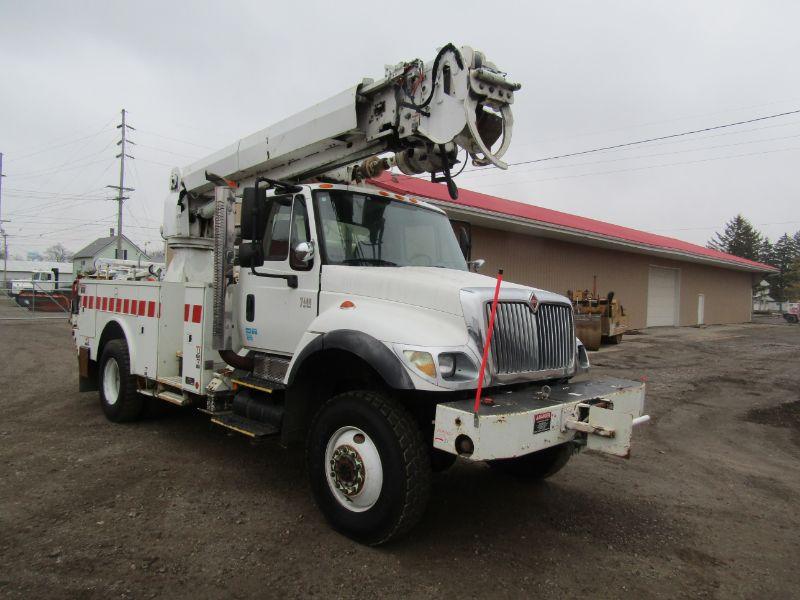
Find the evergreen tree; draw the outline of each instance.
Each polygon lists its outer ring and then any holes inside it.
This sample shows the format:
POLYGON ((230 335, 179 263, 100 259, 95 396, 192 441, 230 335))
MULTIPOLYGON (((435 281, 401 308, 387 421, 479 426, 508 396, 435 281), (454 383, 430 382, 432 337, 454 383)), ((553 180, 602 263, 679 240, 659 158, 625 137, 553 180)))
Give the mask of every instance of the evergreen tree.
POLYGON ((770 275, 767 279, 770 285, 770 295, 776 302, 784 302, 788 300, 789 290, 797 280, 797 263, 800 256, 800 249, 794 238, 785 233, 774 245, 771 259, 768 263, 778 269, 778 273, 770 275))
POLYGON ((715 238, 709 241, 708 247, 751 260, 758 261, 762 250, 762 236, 745 217, 740 214, 726 224, 724 232, 715 234, 715 238))
POLYGON ((767 264, 771 265, 774 258, 774 247, 768 237, 765 237, 762 241, 759 251, 759 256, 758 261, 767 264))
MULTIPOLYGON (((787 301, 800 301, 800 255, 795 260, 790 269, 788 279, 790 281, 785 293, 787 301)), ((797 233, 794 239, 798 239, 797 233)), ((800 248, 800 244, 798 244, 798 248, 800 248)))

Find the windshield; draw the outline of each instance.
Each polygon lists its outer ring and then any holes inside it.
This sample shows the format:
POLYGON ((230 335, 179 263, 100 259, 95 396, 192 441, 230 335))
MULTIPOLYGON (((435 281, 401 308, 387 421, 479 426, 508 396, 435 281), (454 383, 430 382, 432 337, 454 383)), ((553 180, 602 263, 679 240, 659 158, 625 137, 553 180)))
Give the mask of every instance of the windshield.
POLYGON ((445 215, 426 208, 388 198, 340 190, 318 190, 313 194, 318 218, 323 256, 328 264, 338 264, 394 267, 399 266, 415 266, 438 267, 467 270, 467 266, 448 219, 445 215))

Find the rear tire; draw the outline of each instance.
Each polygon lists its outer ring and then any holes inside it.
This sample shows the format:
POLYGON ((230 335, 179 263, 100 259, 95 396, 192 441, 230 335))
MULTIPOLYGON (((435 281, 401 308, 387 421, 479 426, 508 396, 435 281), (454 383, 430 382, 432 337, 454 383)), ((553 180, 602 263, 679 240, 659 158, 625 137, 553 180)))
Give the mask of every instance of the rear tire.
POLYGON ((142 415, 144 405, 143 398, 137 391, 135 376, 131 374, 129 352, 126 342, 122 339, 113 339, 106 344, 101 356, 99 367, 99 379, 100 403, 106 417, 113 422, 126 422, 138 419, 142 415))
POLYGON ((435 448, 431 448, 430 453, 431 467, 433 472, 437 473, 445 471, 454 465, 457 459, 457 455, 453 454, 435 448))
POLYGON ((561 470, 568 462, 573 452, 572 443, 566 443, 516 458, 487 461, 491 467, 521 479, 538 480, 546 479, 561 470))
POLYGON ((431 473, 430 458, 420 430, 410 413, 400 404, 379 393, 363 391, 342 393, 328 401, 316 415, 310 429, 307 445, 308 474, 315 501, 323 514, 334 529, 359 542, 371 545, 380 545, 406 534, 422 517, 430 495, 431 473))

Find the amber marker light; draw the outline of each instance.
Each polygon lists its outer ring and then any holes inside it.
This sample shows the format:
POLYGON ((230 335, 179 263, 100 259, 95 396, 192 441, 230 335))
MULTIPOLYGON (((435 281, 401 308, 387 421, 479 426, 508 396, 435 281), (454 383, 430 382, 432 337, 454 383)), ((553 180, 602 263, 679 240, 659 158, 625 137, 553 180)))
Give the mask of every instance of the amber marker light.
POLYGON ((406 350, 403 353, 406 360, 414 366, 417 370, 431 378, 436 379, 436 370, 434 361, 430 353, 426 352, 406 350))

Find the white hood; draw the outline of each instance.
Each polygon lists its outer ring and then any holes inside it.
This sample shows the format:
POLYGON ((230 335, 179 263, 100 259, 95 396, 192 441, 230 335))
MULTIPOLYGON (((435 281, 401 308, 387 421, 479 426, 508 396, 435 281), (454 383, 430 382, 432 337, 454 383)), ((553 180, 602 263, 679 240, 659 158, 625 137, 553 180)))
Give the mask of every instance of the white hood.
MULTIPOLYGON (((496 278, 471 272, 431 267, 370 267, 326 265, 322 270, 322 291, 382 299, 437 310, 456 315, 462 315, 462 308, 460 300, 460 290, 464 288, 486 288, 493 291, 496 283, 496 278)), ((534 289, 504 281, 501 290, 501 299, 503 289, 534 289)))

